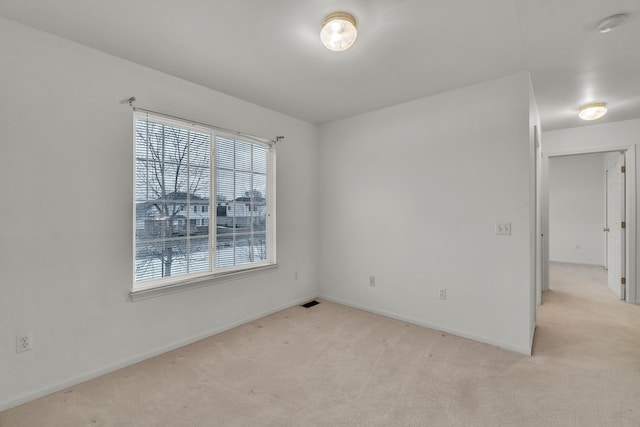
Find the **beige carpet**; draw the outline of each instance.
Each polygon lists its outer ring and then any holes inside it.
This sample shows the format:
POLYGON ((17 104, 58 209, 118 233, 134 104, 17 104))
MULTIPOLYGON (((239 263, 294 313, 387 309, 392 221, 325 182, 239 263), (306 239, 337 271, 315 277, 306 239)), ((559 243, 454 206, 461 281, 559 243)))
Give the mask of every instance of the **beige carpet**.
POLYGON ((378 426, 640 426, 640 307, 619 302, 606 287, 603 268, 563 264, 552 265, 552 290, 544 296, 539 315, 533 357, 526 357, 497 348, 324 301, 310 309, 294 307, 183 348, 1 413, 0 426, 378 426))

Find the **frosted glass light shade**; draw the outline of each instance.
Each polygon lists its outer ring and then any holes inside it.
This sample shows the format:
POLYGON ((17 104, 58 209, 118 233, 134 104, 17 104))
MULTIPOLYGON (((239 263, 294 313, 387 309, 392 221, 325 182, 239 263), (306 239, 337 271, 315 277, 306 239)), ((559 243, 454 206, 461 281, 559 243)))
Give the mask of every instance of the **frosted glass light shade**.
POLYGON ((327 16, 323 22, 320 34, 321 41, 327 48, 333 51, 343 51, 351 47, 357 38, 356 20, 351 14, 344 12, 336 12, 327 16))
POLYGON ((596 120, 602 117, 606 114, 607 110, 606 103, 590 103, 592 104, 587 104, 581 107, 578 116, 583 120, 587 121, 596 120))
POLYGON ((617 28, 625 22, 628 18, 628 14, 624 13, 613 15, 606 18, 601 21, 598 26, 598 31, 601 33, 607 33, 617 28))

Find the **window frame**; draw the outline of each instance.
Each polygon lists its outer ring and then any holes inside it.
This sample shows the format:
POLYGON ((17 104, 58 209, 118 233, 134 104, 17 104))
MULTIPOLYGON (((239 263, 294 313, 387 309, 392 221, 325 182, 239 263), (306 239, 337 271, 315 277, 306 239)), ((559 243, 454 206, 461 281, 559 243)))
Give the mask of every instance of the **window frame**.
MULTIPOLYGON (((183 120, 145 112, 133 111, 133 183, 132 187, 133 199, 133 221, 132 244, 133 248, 132 289, 130 293, 132 301, 202 286, 243 275, 251 275, 278 267, 276 255, 276 152, 274 143, 266 143, 240 134, 236 135, 210 127, 183 120), (143 280, 136 280, 136 244, 137 240, 136 219, 136 184, 137 144, 136 123, 142 120, 210 135, 209 158, 209 208, 206 213, 209 226, 209 270, 143 280), (266 206, 266 228, 265 233, 267 257, 264 261, 221 267, 216 267, 217 251, 217 236, 216 163, 217 137, 225 138, 261 146, 267 149, 266 190, 265 200, 266 206)), ((191 205, 184 210, 190 213, 191 205)))

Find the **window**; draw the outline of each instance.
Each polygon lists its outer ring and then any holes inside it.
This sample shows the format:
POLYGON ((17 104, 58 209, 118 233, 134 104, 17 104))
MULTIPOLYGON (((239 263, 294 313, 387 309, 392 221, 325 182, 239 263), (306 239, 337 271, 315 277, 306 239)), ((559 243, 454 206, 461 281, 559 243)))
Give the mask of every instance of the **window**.
POLYGON ((211 129, 146 114, 135 113, 135 261, 134 290, 144 290, 216 275, 275 264, 274 224, 275 220, 273 197, 275 149, 269 145, 220 133, 211 129))

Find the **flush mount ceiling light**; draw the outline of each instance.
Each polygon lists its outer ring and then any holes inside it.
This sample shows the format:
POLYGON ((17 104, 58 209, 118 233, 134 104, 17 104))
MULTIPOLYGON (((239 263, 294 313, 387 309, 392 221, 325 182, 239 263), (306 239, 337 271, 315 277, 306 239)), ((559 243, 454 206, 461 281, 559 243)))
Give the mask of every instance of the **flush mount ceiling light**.
POLYGON ((335 12, 328 15, 324 20, 322 24, 320 35, 322 42, 329 50, 336 51, 344 51, 351 47, 357 38, 357 32, 356 21, 353 15, 345 12, 335 12))
POLYGON ((619 13, 621 14, 616 14, 608 17, 602 20, 599 24, 597 28, 600 33, 607 33, 615 29, 624 23, 629 16, 625 13, 619 13))
POLYGON ((578 115, 582 120, 589 121, 596 120, 602 117, 606 114, 607 110, 606 103, 600 102, 583 105, 580 109, 578 115))

